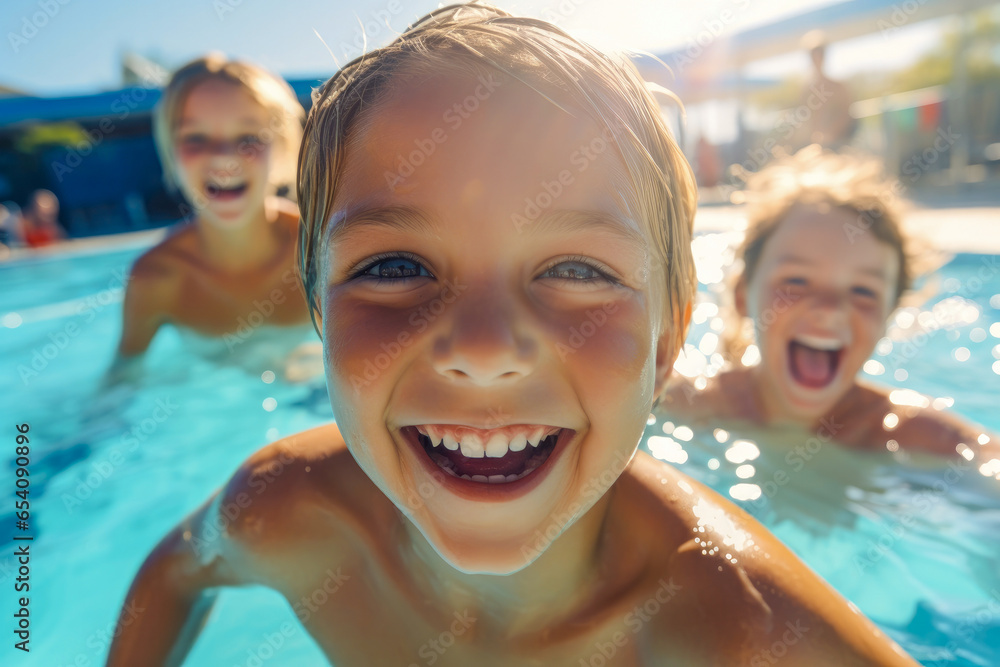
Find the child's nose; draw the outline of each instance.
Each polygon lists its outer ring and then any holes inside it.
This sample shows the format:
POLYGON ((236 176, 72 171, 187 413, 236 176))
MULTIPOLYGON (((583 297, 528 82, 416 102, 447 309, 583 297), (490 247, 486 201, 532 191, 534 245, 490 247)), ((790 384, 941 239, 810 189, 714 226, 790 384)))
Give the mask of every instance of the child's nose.
POLYGON ((433 344, 433 366, 437 372, 453 380, 463 380, 481 386, 520 379, 530 374, 536 365, 538 344, 534 338, 518 331, 513 310, 489 298, 478 298, 470 293, 458 297, 452 307, 450 321, 433 344))
POLYGON ((822 323, 834 323, 843 318, 846 314, 849 303, 846 297, 838 293, 831 291, 822 291, 815 293, 812 299, 812 306, 811 310, 814 318, 818 319, 822 323))
POLYGON ((216 170, 222 172, 229 172, 234 173, 239 172, 240 164, 234 155, 226 153, 218 153, 211 156, 208 164, 210 169, 216 170))
POLYGON ((220 139, 210 143, 209 152, 209 158, 216 162, 224 162, 232 164, 236 164, 236 159, 239 154, 238 142, 220 139))

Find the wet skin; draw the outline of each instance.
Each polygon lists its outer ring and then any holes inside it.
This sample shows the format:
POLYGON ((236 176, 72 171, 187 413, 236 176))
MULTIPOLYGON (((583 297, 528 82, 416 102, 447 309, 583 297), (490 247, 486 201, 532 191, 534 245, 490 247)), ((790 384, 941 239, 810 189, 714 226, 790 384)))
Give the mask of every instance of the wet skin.
POLYGON ((995 437, 983 447, 979 444, 983 430, 937 409, 894 405, 889 399, 889 390, 859 380, 857 375, 883 335, 894 306, 899 259, 891 246, 869 233, 847 234, 844 229, 853 229, 857 215, 844 210, 802 205, 794 208, 767 241, 752 279, 738 283, 734 297, 739 314, 753 319, 761 363, 749 368, 739 367, 719 374, 700 392, 688 381, 676 378, 662 403, 664 411, 695 423, 733 419, 772 424, 798 424, 808 429, 822 429, 837 441, 860 449, 883 451, 888 440, 895 440, 900 447, 954 457, 959 443, 971 445, 982 460, 1000 456, 995 437), (820 388, 801 384, 791 371, 790 342, 805 336, 839 344, 837 367, 829 382, 820 388), (890 412, 899 417, 899 424, 887 429, 883 419, 890 412))
POLYGON ((229 83, 210 80, 195 86, 184 101, 175 135, 176 178, 187 200, 193 203, 196 217, 138 259, 132 269, 125 299, 123 332, 118 354, 125 359, 145 351, 160 325, 169 321, 215 337, 234 333, 257 310, 268 325, 288 325, 308 321, 308 312, 294 271, 297 207, 268 195, 272 146, 262 140, 269 126, 269 113, 242 89, 229 83))
POLYGON ((197 625, 199 592, 210 586, 259 582, 281 591, 334 665, 428 664, 430 653, 438 665, 621 665, 748 665, 782 641, 789 665, 913 665, 887 639, 748 516, 715 494, 636 449, 652 400, 672 369, 677 318, 663 318, 663 295, 644 281, 656 263, 615 193, 629 187, 618 151, 611 146, 588 161, 546 211, 561 217, 515 229, 512 218, 572 161, 572 156, 601 132, 580 113, 576 119, 514 82, 504 82, 403 182, 386 178, 418 141, 442 125, 442 113, 474 90, 477 81, 447 79, 397 88, 348 148, 344 183, 337 196, 321 303, 327 378, 338 422, 276 442, 249 459, 223 490, 168 536, 147 561, 130 591, 129 601, 148 610, 117 639, 109 665, 186 650, 182 628, 197 625), (438 472, 405 434, 405 426, 444 423, 482 429, 522 423, 563 427, 569 434, 527 484, 506 489, 483 484, 474 492, 438 472), (606 319, 581 345, 561 350, 592 311, 605 306, 606 319), (236 504, 239 509, 222 536, 209 540, 209 527, 236 504), (302 605, 320 589, 326 593, 324 604, 302 605), (373 374, 368 364, 382 354, 389 359, 373 374))

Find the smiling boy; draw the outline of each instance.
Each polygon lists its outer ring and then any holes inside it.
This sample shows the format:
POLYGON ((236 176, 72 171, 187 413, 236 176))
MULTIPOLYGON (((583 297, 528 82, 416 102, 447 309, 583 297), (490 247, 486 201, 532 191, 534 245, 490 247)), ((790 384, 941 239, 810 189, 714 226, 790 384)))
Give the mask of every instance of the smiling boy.
POLYGON ((881 164, 873 159, 825 151, 814 145, 774 162, 748 181, 748 231, 736 257, 742 265, 732 294, 736 313, 753 327, 752 342, 738 322, 728 327, 723 351, 735 363, 697 391, 692 383, 678 378, 669 387, 662 406, 665 411, 692 422, 748 421, 760 424, 803 426, 847 446, 869 452, 908 450, 973 461, 985 476, 1000 473, 1000 448, 995 438, 980 428, 938 408, 914 392, 893 391, 859 378, 859 373, 885 334, 893 313, 914 277, 914 260, 897 199, 886 196, 899 191, 898 185, 882 177, 881 164), (759 352, 759 363, 739 363, 751 341, 759 352))
POLYGON ((690 240, 695 197, 693 178, 650 95, 628 62, 600 54, 550 25, 477 4, 434 11, 391 44, 346 66, 319 91, 308 121, 298 170, 302 209, 302 275, 324 345, 327 381, 338 422, 273 443, 249 459, 219 493, 169 534, 142 566, 126 602, 147 610, 121 632, 111 651, 109 665, 180 664, 210 606, 205 590, 224 585, 263 584, 279 591, 293 604, 322 590, 332 571, 339 576, 334 594, 299 618, 334 665, 767 665, 780 656, 787 665, 911 665, 915 664, 751 518, 712 492, 636 450, 655 396, 662 390, 686 328, 694 284, 690 240), (494 76, 499 84, 421 160, 410 159, 421 141, 444 129, 443 113, 473 96, 482 76, 494 76), (406 159, 415 167, 402 181, 386 182, 406 159), (248 492, 266 474, 264 492, 248 492))

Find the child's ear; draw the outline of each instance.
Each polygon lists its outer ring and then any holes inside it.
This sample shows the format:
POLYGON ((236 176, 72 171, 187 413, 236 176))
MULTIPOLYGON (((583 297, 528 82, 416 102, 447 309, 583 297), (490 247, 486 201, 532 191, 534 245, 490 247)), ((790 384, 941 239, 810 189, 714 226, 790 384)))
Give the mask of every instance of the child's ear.
POLYGON ((686 304, 683 314, 674 309, 675 319, 664 326, 657 343, 655 370, 654 399, 658 402, 672 373, 674 363, 678 354, 684 343, 691 317, 692 305, 690 301, 686 304))
POLYGON ((741 277, 734 288, 734 305, 737 312, 740 317, 748 317, 748 311, 746 299, 746 293, 747 287, 745 277, 741 277))

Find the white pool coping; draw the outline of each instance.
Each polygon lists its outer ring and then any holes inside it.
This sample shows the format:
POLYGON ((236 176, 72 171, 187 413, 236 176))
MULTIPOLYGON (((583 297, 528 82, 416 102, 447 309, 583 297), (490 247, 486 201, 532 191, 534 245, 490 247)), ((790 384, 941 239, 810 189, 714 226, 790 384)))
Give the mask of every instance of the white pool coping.
MULTIPOLYGON (((970 207, 966 208, 914 208, 905 215, 905 223, 911 231, 925 238, 937 249, 949 253, 968 253, 992 255, 1000 255, 1000 207, 970 207)), ((719 232, 739 230, 744 226, 743 206, 707 206, 699 208, 695 222, 695 232, 719 232)))

